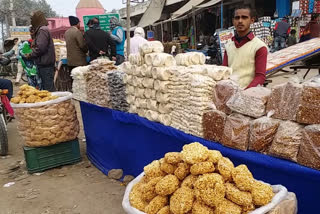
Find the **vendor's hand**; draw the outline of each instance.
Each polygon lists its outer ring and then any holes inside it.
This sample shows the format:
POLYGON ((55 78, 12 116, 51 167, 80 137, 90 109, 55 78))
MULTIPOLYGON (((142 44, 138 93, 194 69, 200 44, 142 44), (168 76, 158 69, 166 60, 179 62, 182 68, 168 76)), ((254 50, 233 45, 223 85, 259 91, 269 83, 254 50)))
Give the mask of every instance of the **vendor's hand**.
POLYGON ((29 53, 27 54, 25 54, 24 57, 28 59, 31 58, 31 54, 29 53))
POLYGON ((116 57, 113 56, 112 59, 112 61, 116 61, 117 60, 116 57))

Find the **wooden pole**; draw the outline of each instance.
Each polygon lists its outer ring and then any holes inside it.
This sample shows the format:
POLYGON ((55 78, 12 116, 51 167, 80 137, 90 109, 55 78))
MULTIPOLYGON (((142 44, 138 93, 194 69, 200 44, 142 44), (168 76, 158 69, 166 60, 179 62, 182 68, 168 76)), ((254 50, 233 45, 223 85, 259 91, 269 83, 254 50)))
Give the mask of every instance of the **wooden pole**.
POLYGON ((129 59, 130 51, 130 31, 131 25, 130 21, 131 23, 130 16, 130 0, 127 0, 127 7, 126 5, 127 9, 126 7, 127 11, 127 60, 129 59))
POLYGON ((161 22, 161 38, 163 44, 163 22, 161 22))

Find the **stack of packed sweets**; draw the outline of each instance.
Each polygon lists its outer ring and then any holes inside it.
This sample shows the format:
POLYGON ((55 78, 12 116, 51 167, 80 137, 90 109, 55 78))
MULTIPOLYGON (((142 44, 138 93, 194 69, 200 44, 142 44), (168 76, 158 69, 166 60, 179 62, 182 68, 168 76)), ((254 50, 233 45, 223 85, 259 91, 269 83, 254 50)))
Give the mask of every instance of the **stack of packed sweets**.
POLYGON ((115 67, 113 62, 107 62, 103 63, 95 63, 91 65, 90 70, 90 71, 85 74, 86 79, 86 83, 87 97, 88 102, 99 106, 111 108, 110 97, 110 95, 108 85, 108 77, 107 72, 112 70, 116 70, 116 67, 115 67))
POLYGON ((86 102, 87 100, 87 96, 86 81, 85 74, 90 71, 90 66, 80 66, 75 68, 74 68, 71 73, 71 75, 73 79, 72 88, 73 94, 73 98, 79 101, 83 101, 86 102))
POLYGON ((125 79, 127 86, 127 100, 130 105, 130 112, 135 113, 152 121, 157 121, 194 135, 203 137, 202 126, 202 114, 210 106, 214 108, 212 100, 212 90, 215 85, 215 81, 224 79, 228 79, 232 72, 230 68, 219 66, 214 66, 204 65, 205 61, 205 56, 201 53, 196 53, 178 54, 175 59, 170 55, 162 53, 161 43, 157 42, 149 42, 140 48, 140 53, 130 55, 129 62, 123 64, 122 69, 126 72, 125 79))
POLYGON ((204 136, 202 124, 203 115, 208 111, 216 108, 212 101, 213 93, 213 89, 218 81, 229 78, 232 72, 228 67, 205 65, 192 65, 187 67, 186 67, 173 79, 173 86, 171 86, 171 101, 174 107, 171 114, 173 119, 173 127, 195 136, 203 137, 204 136))
POLYGON ((108 85, 110 96, 110 100, 112 109, 121 111, 126 112, 129 110, 129 105, 126 100, 126 90, 124 82, 124 77, 125 73, 122 71, 117 70, 114 70, 107 72, 108 80, 108 85))
POLYGON ((124 78, 126 84, 127 100, 130 105, 129 112, 138 114, 139 116, 144 117, 152 121, 160 122, 166 125, 171 125, 171 119, 169 116, 170 111, 169 100, 169 95, 167 92, 167 84, 171 74, 169 68, 175 65, 175 60, 171 55, 163 53, 163 47, 161 43, 157 41, 149 42, 140 47, 140 52, 137 54, 131 54, 129 58, 129 62, 124 63, 122 67, 126 74, 124 78))
POLYGON ((273 86, 271 90, 260 87, 252 88, 245 90, 240 89, 237 84, 230 80, 218 82, 215 88, 213 97, 214 103, 217 109, 206 112, 203 116, 203 123, 204 138, 208 140, 221 143, 226 146, 245 151, 250 150, 297 162, 303 165, 317 169, 320 169, 319 141, 320 131, 319 127, 320 121, 320 116, 318 110, 320 107, 320 83, 319 78, 315 78, 302 84, 295 82, 289 82, 279 85, 273 86))

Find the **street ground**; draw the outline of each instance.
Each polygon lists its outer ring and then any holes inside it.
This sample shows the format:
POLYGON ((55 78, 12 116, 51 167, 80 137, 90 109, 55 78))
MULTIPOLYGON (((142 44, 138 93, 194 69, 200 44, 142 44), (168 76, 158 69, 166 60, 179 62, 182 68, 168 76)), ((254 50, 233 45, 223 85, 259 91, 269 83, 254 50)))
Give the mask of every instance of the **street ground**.
MULTIPOLYGON (((124 214, 121 204, 125 188, 120 182, 110 179, 91 164, 86 157, 86 148, 83 131, 79 134, 79 138, 81 149, 81 154, 83 159, 80 163, 49 170, 39 174, 28 174, 25 165, 22 144, 22 140, 17 131, 17 119, 8 124, 9 155, 5 157, 0 157, 0 214, 100 214, 104 213, 109 214, 124 214), (10 182, 15 182, 15 184, 9 187, 2 187, 10 182)), ((273 81, 268 87, 288 81, 292 76, 303 76, 304 72, 299 72, 297 75, 284 73, 280 73, 271 78, 273 81)), ((309 73, 308 79, 318 74, 318 70, 314 70, 309 73)), ((80 110, 78 111, 79 118, 81 122, 80 110)), ((79 106, 76 102, 77 110, 79 110, 79 106)))

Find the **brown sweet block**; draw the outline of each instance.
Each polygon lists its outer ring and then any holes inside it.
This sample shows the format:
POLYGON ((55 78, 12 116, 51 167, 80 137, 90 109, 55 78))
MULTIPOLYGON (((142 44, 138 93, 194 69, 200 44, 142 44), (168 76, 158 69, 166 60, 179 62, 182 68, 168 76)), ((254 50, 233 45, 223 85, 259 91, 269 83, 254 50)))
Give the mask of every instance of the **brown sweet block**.
POLYGON ((243 91, 239 91, 231 97, 227 103, 227 106, 233 111, 238 113, 256 118, 258 118, 264 116, 266 112, 266 105, 269 98, 271 94, 271 90, 267 88, 261 87, 254 87, 243 91))
POLYGON ((244 116, 240 114, 233 114, 229 116, 228 116, 226 120, 222 142, 223 145, 229 147, 245 151, 248 149, 249 139, 249 137, 250 123, 252 119, 249 117, 244 116))
POLYGON ((302 86, 303 85, 295 83, 290 82, 275 86, 272 88, 272 92, 267 104, 267 113, 271 111, 275 111, 272 117, 277 119, 288 120, 296 121, 296 117, 298 109, 299 102, 301 97, 302 90, 302 86))
POLYGON ((213 111, 206 112, 203 116, 203 120, 202 122, 204 134, 204 138, 207 140, 213 141, 216 142, 221 142, 224 130, 224 129, 226 118, 227 117, 225 113, 217 110, 213 110, 213 111))
POLYGON ((294 122, 288 121, 283 121, 285 122, 281 122, 276 135, 269 150, 268 154, 273 156, 282 158, 290 160, 297 162, 297 157, 301 142, 302 142, 302 136, 303 126, 300 125, 294 122))
POLYGON ((304 128, 303 133, 303 140, 301 145, 300 148, 297 159, 299 164, 307 166, 315 169, 320 170, 320 125, 311 125, 304 128))
POLYGON ((266 117, 262 117, 253 121, 252 122, 250 126, 250 135, 249 146, 249 150, 251 150, 259 152, 266 152, 269 148, 275 136, 277 131, 280 124, 280 121, 278 120, 266 117))
POLYGON ((231 97, 239 90, 239 86, 234 82, 230 80, 224 80, 218 82, 214 90, 213 97, 214 104, 215 104, 217 109, 227 114, 231 114, 232 112, 228 106, 226 104, 231 97))
POLYGON ((316 83, 310 83, 303 86, 302 95, 297 115, 297 122, 305 124, 320 124, 320 85, 316 83))

